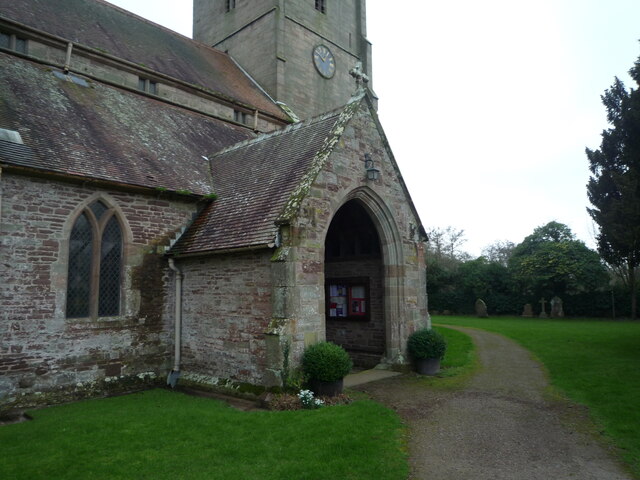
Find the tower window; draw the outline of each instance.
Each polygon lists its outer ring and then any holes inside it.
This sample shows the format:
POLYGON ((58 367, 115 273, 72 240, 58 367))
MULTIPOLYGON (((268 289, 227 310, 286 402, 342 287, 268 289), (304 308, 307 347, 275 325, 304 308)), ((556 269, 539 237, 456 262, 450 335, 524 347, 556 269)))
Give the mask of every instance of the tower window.
POLYGON ((230 12, 231 10, 235 9, 236 5, 236 0, 224 0, 226 1, 225 6, 225 10, 226 12, 230 12))
POLYGON ((122 262, 123 242, 121 228, 113 210, 100 201, 96 201, 84 210, 75 222, 69 238, 69 252, 66 317, 72 318, 116 316, 120 314, 122 274, 122 262))
POLYGON ((157 83, 148 79, 145 79, 141 77, 139 77, 138 86, 138 90, 146 92, 152 94, 157 95, 158 92, 157 83))
POLYGON ((12 50, 20 53, 27 54, 27 40, 14 34, 8 34, 0 31, 0 47, 12 50))
POLYGON ((319 11, 321 13, 326 14, 326 0, 315 0, 315 9, 319 11))

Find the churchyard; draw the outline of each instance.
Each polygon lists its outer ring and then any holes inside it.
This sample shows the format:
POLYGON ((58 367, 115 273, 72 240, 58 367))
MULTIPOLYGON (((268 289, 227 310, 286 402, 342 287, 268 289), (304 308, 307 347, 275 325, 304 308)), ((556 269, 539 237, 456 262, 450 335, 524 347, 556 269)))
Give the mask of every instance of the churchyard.
MULTIPOLYGON (((4 461, 0 463, 0 478, 24 479, 47 478, 71 479, 96 478, 137 478, 257 478, 274 479, 303 478, 350 478, 405 479, 408 473, 406 427, 396 413, 351 391, 355 401, 347 405, 295 411, 237 411, 216 400, 193 397, 161 389, 132 395, 87 401, 31 411, 32 421, 0 426, 0 438, 4 461)), ((588 408, 599 429, 596 435, 615 446, 640 479, 640 434, 636 427, 640 422, 640 373, 637 368, 640 358, 640 323, 590 320, 453 317, 434 317, 434 323, 473 327, 500 333, 522 344, 544 363, 554 389, 551 395, 565 395, 588 408)), ((473 346, 468 335, 439 326, 449 345, 440 376, 415 379, 423 389, 460 389, 477 367, 473 346)))

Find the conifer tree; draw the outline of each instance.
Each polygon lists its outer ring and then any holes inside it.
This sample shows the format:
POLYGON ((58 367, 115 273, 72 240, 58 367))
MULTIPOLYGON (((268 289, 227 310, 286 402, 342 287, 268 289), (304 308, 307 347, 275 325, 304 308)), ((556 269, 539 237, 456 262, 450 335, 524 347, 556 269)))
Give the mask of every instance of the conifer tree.
MULTIPOLYGON (((607 117, 610 127, 602 132, 601 148, 594 150, 586 149, 591 174, 587 187, 589 200, 593 208, 587 208, 590 215, 600 228, 597 237, 599 253, 606 262, 622 272, 625 282, 630 289, 632 318, 637 319, 637 275, 640 263, 640 91, 632 88, 628 91, 623 82, 616 77, 614 83, 601 97, 607 111, 607 117)), ((640 86, 640 57, 630 71, 634 81, 640 86)))

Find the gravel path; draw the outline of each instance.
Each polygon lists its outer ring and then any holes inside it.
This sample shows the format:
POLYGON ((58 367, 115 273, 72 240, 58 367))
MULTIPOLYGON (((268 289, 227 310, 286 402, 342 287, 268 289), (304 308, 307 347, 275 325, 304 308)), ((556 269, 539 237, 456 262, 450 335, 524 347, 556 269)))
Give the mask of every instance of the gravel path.
POLYGON ((408 424, 410 433, 409 444, 412 479, 447 480, 483 479, 534 480, 578 479, 583 480, 632 480, 621 463, 596 440, 584 410, 574 405, 552 399, 545 392, 548 384, 540 364, 532 359, 529 352, 505 337, 483 331, 455 327, 474 338, 482 368, 462 389, 451 391, 437 391, 424 386, 411 375, 391 378, 355 387, 396 410, 408 424))

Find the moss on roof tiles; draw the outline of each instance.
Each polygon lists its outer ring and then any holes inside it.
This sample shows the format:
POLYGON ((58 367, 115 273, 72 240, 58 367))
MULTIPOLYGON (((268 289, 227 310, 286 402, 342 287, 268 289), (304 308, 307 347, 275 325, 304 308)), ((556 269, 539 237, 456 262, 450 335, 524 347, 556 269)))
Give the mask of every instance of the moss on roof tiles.
POLYGON ((229 56, 105 2, 98 0, 22 0, 13 2, 1 2, 0 15, 82 45, 87 46, 221 95, 245 105, 268 113, 283 120, 288 120, 287 116, 236 66, 229 56))
POLYGON ((208 195, 214 192, 209 163, 201 157, 253 136, 248 130, 139 95, 94 82, 89 88, 61 80, 52 74, 51 70, 40 65, 5 54, 0 54, 0 127, 18 131, 34 154, 30 156, 5 154, 0 160, 7 164, 119 183, 174 191, 189 191, 196 195, 208 195))

